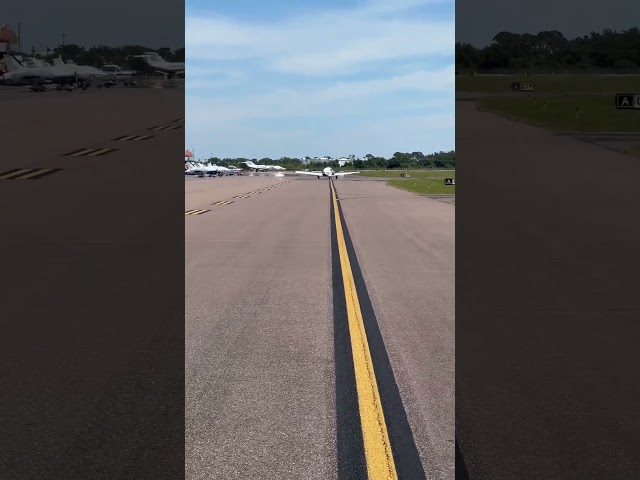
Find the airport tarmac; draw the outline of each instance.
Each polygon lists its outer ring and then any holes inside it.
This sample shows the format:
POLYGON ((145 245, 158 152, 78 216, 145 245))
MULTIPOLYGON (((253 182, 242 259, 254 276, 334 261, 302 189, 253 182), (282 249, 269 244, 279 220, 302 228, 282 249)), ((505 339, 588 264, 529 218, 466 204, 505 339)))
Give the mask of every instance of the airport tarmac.
MULTIPOLYGON (((253 478, 320 479, 341 478, 360 478, 357 459, 343 457, 355 444, 338 443, 353 440, 357 419, 344 419, 350 399, 342 370, 346 345, 336 335, 336 329, 346 325, 346 312, 336 310, 336 285, 332 270, 332 257, 337 254, 332 238, 330 182, 325 179, 288 177, 226 177, 185 182, 185 211, 207 211, 185 215, 186 341, 186 462, 188 479, 220 478, 237 479, 253 478)), ((402 191, 376 181, 342 179, 334 181, 348 232, 370 297, 373 313, 364 315, 377 320, 384 344, 369 336, 374 363, 388 355, 391 368, 378 378, 383 402, 387 407, 394 400, 388 372, 393 372, 401 398, 387 420, 405 416, 411 431, 392 421, 388 425, 398 469, 411 469, 412 447, 420 468, 403 477, 407 478, 453 479, 454 435, 453 427, 454 341, 454 206, 402 191), (415 446, 405 444, 413 433, 415 446)))
POLYGON ((105 479, 136 478, 178 478, 184 467, 180 458, 174 458, 184 439, 180 425, 183 412, 183 327, 184 291, 154 280, 172 275, 181 286, 184 252, 176 250, 183 232, 182 194, 176 198, 167 187, 175 177, 174 192, 182 192, 180 157, 184 150, 184 92, 176 90, 137 90, 117 89, 94 92, 57 92, 42 95, 2 92, 3 119, 0 164, 0 194, 2 225, 0 240, 0 305, 2 368, 0 443, 6 462, 0 462, 0 478, 30 478, 105 479), (144 140, 114 140, 122 135, 153 136, 144 140), (159 126, 172 126, 161 130, 147 130, 159 126))
POLYGON ((640 241, 640 228, 637 219, 639 159, 564 135, 556 134, 478 111, 472 102, 456 102, 456 144, 459 166, 464 171, 465 187, 459 190, 457 235, 456 332, 456 434, 470 479, 499 478, 537 479, 548 478, 579 479, 638 478, 637 394, 632 379, 639 377, 638 321, 640 304, 637 248, 640 241))

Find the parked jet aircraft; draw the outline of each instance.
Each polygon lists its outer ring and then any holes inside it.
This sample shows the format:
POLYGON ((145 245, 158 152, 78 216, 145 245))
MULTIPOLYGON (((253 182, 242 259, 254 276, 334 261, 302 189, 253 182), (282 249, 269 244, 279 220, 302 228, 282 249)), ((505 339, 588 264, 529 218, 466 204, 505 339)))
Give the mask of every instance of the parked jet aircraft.
POLYGON ((312 175, 317 176, 318 180, 322 177, 326 177, 331 178, 333 175, 336 179, 340 176, 359 173, 360 172, 336 172, 330 167, 325 167, 322 172, 316 171, 308 171, 310 172, 302 171, 296 171, 295 174, 312 175))
POLYGON ((91 66, 83 65, 78 65, 71 61, 64 62, 61 57, 53 58, 54 68, 60 69, 61 71, 74 72, 79 80, 94 82, 96 80, 105 80, 112 76, 112 75, 104 71, 91 66))
POLYGON ((117 65, 111 64, 105 64, 99 69, 108 74, 113 75, 119 77, 130 77, 138 74, 139 72, 132 70, 124 70, 117 65))
POLYGON ((43 61, 31 58, 20 61, 13 55, 8 54, 4 56, 4 61, 8 71, 0 76, 2 83, 6 85, 24 85, 33 84, 37 86, 48 83, 54 83, 63 85, 76 84, 82 83, 85 88, 87 84, 107 79, 108 75, 93 67, 87 66, 80 66, 73 63, 64 63, 61 58, 55 58, 53 66, 43 61))
POLYGON ((223 173, 220 169, 220 167, 207 165, 201 163, 195 162, 190 162, 186 161, 185 164, 185 175, 197 175, 204 178, 204 175, 208 175, 209 177, 216 176, 222 176, 223 173))
MULTIPOLYGON (((3 59, 7 71, 0 75, 0 79, 4 85, 26 85, 38 81, 41 83, 49 83, 53 82, 56 73, 59 81, 62 72, 53 72, 51 69, 39 62, 31 61, 24 64, 13 55, 5 54, 3 59)), ((63 79, 67 81, 66 83, 75 81, 75 76, 71 75, 63 79)))
POLYGON ((180 76, 185 74, 185 62, 169 62, 164 59, 156 52, 147 52, 142 55, 136 55, 135 57, 141 58, 157 71, 165 74, 170 78, 175 75, 180 76))
POLYGON ((243 175, 242 171, 243 170, 239 168, 234 166, 229 166, 228 169, 233 173, 231 174, 239 175, 243 175))

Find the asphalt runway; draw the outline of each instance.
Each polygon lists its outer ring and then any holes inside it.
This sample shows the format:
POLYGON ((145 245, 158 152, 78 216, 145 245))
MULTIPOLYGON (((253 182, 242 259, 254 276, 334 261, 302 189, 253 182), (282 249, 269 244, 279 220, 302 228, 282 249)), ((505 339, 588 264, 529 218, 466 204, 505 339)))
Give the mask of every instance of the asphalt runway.
MULTIPOLYGON (((340 457, 335 439, 353 438, 338 433, 353 426, 354 418, 338 418, 336 408, 345 411, 341 372, 335 372, 338 353, 333 321, 346 322, 346 313, 335 313, 335 286, 332 276, 332 236, 329 180, 286 177, 228 177, 185 182, 185 211, 209 211, 185 216, 186 266, 186 462, 188 479, 221 478, 235 479, 256 478, 308 479, 361 478, 362 470, 340 457)), ((388 187, 380 182, 342 179, 335 182, 345 220, 372 302, 395 378, 422 467, 429 479, 453 479, 454 285, 454 206, 388 187)), ((390 399, 389 384, 380 380, 383 403, 390 399)), ((370 337, 374 357, 380 357, 380 345, 370 337)), ((388 425, 393 441, 398 430, 397 425, 388 425)), ((401 458, 395 459, 399 469, 407 462, 401 458)))
POLYGON ((637 417, 640 351, 637 347, 640 279, 637 247, 640 242, 640 228, 637 218, 639 159, 563 135, 558 135, 481 112, 471 102, 456 102, 456 140, 458 175, 464 187, 458 190, 456 317, 456 435, 471 480, 506 478, 534 479, 549 478, 576 479, 639 478, 637 454, 640 449, 637 417))
POLYGON ((4 459, 0 466, 0 478, 60 478, 75 479, 178 478, 183 467, 181 458, 175 456, 184 438, 180 420, 183 407, 183 297, 182 280, 183 252, 175 250, 182 236, 183 216, 181 201, 182 184, 180 158, 183 148, 184 125, 178 120, 184 115, 184 95, 182 91, 113 89, 96 92, 55 92, 41 96, 3 91, 3 153, 0 157, 0 197, 2 212, 0 303, 2 368, 0 442, 4 459), (143 141, 114 141, 118 136, 155 134, 143 141), (78 150, 105 153, 101 155, 62 156, 78 150), (146 129, 168 125, 179 128, 154 131, 146 129), (40 168, 44 176, 33 175, 28 168, 40 168), (175 283, 160 283, 168 278, 175 278, 175 283))
POLYGON ((455 206, 393 188, 379 182, 359 182, 338 180, 335 184, 373 306, 390 359, 425 471, 427 479, 453 479, 454 466, 455 286, 455 206))
POLYGON ((297 177, 291 176, 280 177, 261 175, 250 176, 246 173, 241 176, 208 177, 200 178, 196 176, 185 176, 185 188, 188 192, 185 196, 185 211, 194 210, 198 210, 210 208, 212 203, 226 200, 234 202, 238 200, 235 196, 242 196, 254 192, 266 193, 265 189, 269 187, 287 183, 293 180, 297 180, 297 177))
MULTIPOLYGON (((12 134, 4 139, 0 165, 10 165, 17 162, 25 166, 37 165, 47 159, 47 165, 51 165, 52 159, 76 149, 106 146, 121 148, 122 144, 116 144, 109 141, 124 135, 141 134, 155 135, 152 140, 158 138, 163 131, 152 131, 147 128, 168 125, 173 121, 184 117, 184 91, 172 89, 147 89, 125 88, 99 89, 91 88, 85 91, 35 93, 19 90, 24 87, 14 87, 17 91, 6 89, 0 92, 0 97, 5 115, 2 121, 3 132, 12 134)), ((180 134, 184 134, 184 124, 180 123, 180 134)), ((112 157, 101 156, 100 160, 112 157)), ((149 147, 155 153, 154 147, 149 147)))

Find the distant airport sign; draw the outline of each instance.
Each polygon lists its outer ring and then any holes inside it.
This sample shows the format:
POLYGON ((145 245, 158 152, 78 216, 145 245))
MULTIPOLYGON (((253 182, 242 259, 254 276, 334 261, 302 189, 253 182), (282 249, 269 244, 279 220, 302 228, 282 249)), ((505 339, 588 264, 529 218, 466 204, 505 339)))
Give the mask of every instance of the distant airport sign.
POLYGON ((444 183, 446 185, 455 185, 455 178, 445 178, 444 183))
POLYGON ((637 94, 616 94, 616 109, 640 109, 640 94, 636 93, 637 94))
POLYGON ((511 86, 512 91, 533 91, 534 89, 534 84, 529 82, 513 82, 512 81, 511 86))

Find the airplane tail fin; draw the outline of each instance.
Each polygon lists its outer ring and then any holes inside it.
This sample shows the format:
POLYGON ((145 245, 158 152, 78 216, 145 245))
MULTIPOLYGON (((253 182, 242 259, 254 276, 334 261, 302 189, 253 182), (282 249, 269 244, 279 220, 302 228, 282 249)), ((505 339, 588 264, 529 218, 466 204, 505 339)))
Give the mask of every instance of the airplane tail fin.
POLYGON ((5 54, 3 59, 6 67, 6 70, 10 72, 11 71, 19 70, 24 67, 22 65, 13 55, 9 55, 5 54))

